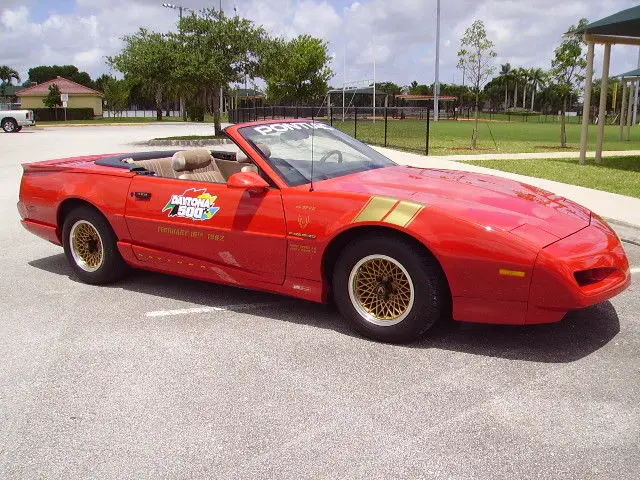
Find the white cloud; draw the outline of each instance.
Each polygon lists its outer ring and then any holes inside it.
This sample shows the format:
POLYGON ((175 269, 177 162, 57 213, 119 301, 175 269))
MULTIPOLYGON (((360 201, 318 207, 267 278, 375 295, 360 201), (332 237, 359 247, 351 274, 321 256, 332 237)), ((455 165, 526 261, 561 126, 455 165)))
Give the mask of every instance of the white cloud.
MULTIPOLYGON (((403 84, 416 80, 422 83, 432 83, 435 33, 435 0, 360 0, 351 2, 338 0, 223 0, 223 9, 231 15, 235 4, 238 14, 250 18, 273 34, 289 38, 305 33, 320 37, 330 43, 330 51, 335 53, 333 66, 338 75, 331 81, 335 86, 342 83, 344 51, 347 59, 347 78, 351 80, 371 78, 373 57, 375 53, 378 80, 388 80, 403 84)), ((107 71, 105 56, 116 54, 121 47, 120 37, 135 32, 140 26, 161 31, 175 30, 178 12, 160 6, 162 0, 77 0, 71 12, 56 12, 55 1, 42 6, 43 2, 3 0, 0 9, 0 44, 12 46, 0 50, 0 64, 12 65, 26 78, 26 69, 39 64, 74 63, 95 77, 107 71)), ((565 0, 535 0, 531 2, 516 0, 447 0, 442 2, 441 79, 446 82, 461 78, 456 68, 459 40, 465 29, 476 19, 483 20, 497 52, 496 65, 507 62, 515 66, 549 66, 554 47, 561 41, 563 33, 582 16, 594 20, 637 4, 634 0, 565 0)), ((638 48, 617 46, 613 50, 611 71, 615 73, 635 68, 638 48)), ((215 0, 182 0, 183 5, 196 9, 219 5, 215 0)))

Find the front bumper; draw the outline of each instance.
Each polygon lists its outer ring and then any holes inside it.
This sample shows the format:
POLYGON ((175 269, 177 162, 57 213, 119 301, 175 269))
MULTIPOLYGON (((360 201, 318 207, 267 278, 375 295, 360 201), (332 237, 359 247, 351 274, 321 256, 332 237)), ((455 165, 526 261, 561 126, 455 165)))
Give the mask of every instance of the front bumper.
POLYGON ((631 275, 628 260, 621 242, 613 230, 602 220, 594 215, 589 226, 541 250, 534 267, 525 324, 549 323, 561 320, 566 312, 600 303, 617 295, 630 285, 631 275), (611 269, 611 273, 603 279, 588 285, 579 285, 575 272, 601 268, 611 269))

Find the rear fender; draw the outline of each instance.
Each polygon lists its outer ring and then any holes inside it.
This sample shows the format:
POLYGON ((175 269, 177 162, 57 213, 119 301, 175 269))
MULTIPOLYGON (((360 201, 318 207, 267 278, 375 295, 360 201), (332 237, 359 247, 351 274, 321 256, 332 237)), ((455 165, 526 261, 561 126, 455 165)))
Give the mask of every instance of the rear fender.
POLYGON ((131 177, 111 176, 98 174, 31 170, 24 173, 21 183, 18 208, 23 219, 54 227, 60 240, 62 225, 64 220, 62 214, 68 202, 85 202, 93 206, 105 216, 119 239, 126 240, 130 238, 124 219, 125 204, 131 177))

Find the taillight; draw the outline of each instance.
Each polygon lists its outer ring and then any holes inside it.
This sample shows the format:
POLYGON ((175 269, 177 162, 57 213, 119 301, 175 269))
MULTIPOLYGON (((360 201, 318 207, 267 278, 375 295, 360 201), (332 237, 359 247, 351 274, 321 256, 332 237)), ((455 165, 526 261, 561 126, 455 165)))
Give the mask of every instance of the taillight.
POLYGON ((594 284, 600 282, 604 280, 610 275, 614 273, 616 269, 612 267, 601 267, 603 268, 598 268, 580 271, 574 273, 574 277, 580 286, 585 286, 594 284))

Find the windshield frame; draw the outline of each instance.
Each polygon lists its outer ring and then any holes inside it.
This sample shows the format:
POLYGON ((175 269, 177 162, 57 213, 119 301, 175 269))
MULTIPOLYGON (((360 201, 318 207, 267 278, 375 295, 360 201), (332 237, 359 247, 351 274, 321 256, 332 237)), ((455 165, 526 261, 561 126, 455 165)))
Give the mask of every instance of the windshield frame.
MULTIPOLYGON (((233 125, 224 129, 223 133, 229 137, 239 146, 239 140, 246 144, 259 156, 259 160, 265 163, 273 173, 288 187, 297 187, 354 174, 381 168, 396 166, 397 164, 383 154, 357 139, 326 123, 308 119, 285 119, 242 123, 233 125), (324 175, 320 178, 316 178, 315 171, 312 178, 307 178, 301 170, 294 167, 303 179, 298 182, 292 182, 268 156, 263 153, 254 140, 245 134, 246 129, 277 124, 302 124, 312 125, 313 132, 319 128, 335 131, 336 138, 372 161, 383 162, 379 165, 372 165, 367 168, 358 168, 328 176, 324 175), (315 125, 322 125, 316 128, 315 125), (234 138, 237 134, 238 138, 234 138)), ((314 160, 315 166, 320 160, 314 160)))

